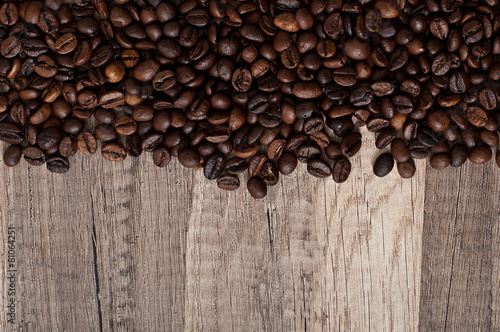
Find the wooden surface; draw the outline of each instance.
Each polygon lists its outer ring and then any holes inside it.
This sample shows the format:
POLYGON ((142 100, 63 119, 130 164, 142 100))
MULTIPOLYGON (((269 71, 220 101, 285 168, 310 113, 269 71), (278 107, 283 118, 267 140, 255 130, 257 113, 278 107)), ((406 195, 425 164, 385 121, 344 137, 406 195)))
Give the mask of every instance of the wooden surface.
POLYGON ((0 162, 0 214, 2 229, 0 244, 3 267, 0 271, 0 282, 4 296, 0 296, 0 331, 368 331, 491 331, 500 329, 499 204, 499 170, 491 163, 484 167, 470 166, 438 172, 426 168, 424 162, 419 162, 417 175, 411 180, 401 180, 395 170, 385 179, 376 178, 371 171, 375 156, 372 137, 367 135, 361 152, 353 160, 353 173, 346 183, 337 186, 331 179, 319 180, 308 175, 303 164, 293 175, 282 178, 263 200, 253 200, 243 187, 234 193, 223 192, 197 172, 183 169, 176 161, 163 170, 153 166, 150 154, 116 165, 97 156, 73 158, 70 172, 63 175, 52 174, 43 167, 28 167, 24 162, 16 168, 8 168, 0 162), (7 264, 8 227, 16 227, 16 324, 7 324, 8 279, 7 264))

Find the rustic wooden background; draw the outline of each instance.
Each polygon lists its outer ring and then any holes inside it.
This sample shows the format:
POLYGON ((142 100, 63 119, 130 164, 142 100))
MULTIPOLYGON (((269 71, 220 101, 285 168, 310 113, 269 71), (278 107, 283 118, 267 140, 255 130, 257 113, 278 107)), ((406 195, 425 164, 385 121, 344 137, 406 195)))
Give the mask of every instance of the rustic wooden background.
POLYGON ((361 151, 353 160, 353 173, 346 183, 337 186, 331 179, 320 180, 307 175, 304 164, 292 175, 284 178, 261 200, 253 200, 244 187, 235 192, 223 192, 199 172, 184 169, 175 161, 165 169, 155 168, 148 154, 117 165, 98 156, 73 158, 70 172, 63 175, 52 174, 43 167, 28 167, 24 160, 17 168, 8 168, 0 160, 0 220, 2 227, 0 246, 3 267, 0 271, 2 294, 0 298, 0 331, 360 331, 498 331, 500 327, 500 178, 500 170, 491 162, 482 167, 470 165, 438 172, 419 162, 416 177, 402 181, 395 170, 383 180, 372 175, 372 163, 379 152, 373 151, 373 139, 368 136, 361 151), (6 271, 7 229, 10 225, 16 228, 17 292, 17 324, 8 324, 6 314, 7 288, 6 271))

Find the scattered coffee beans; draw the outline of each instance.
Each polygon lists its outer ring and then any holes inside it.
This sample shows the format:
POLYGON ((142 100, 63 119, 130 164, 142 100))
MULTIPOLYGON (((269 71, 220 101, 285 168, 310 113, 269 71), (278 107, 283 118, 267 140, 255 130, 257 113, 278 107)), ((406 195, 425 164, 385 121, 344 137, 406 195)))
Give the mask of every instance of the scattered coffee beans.
POLYGON ((62 174, 70 169, 70 158, 78 151, 89 156, 99 152, 107 160, 118 162, 150 152, 155 166, 166 167, 175 156, 184 167, 203 170, 204 176, 226 191, 239 189, 241 173, 247 173, 247 189, 254 198, 264 198, 269 187, 278 183, 280 175, 290 175, 301 162, 311 175, 318 178, 331 178, 338 183, 346 181, 351 171, 350 159, 360 151, 363 139, 356 128, 364 126, 376 135, 376 148, 389 150, 374 161, 373 172, 380 177, 388 175, 395 166, 404 179, 415 174, 415 159, 428 159, 432 168, 458 167, 468 161, 481 165, 493 158, 500 168, 499 138, 500 112, 500 17, 498 0, 434 1, 366 0, 362 1, 290 0, 210 0, 160 1, 154 0, 36 1, 11 1, 1 2, 0 14, 0 140, 9 144, 2 155, 5 166, 16 166, 22 158, 34 166, 45 164, 48 170, 62 174))

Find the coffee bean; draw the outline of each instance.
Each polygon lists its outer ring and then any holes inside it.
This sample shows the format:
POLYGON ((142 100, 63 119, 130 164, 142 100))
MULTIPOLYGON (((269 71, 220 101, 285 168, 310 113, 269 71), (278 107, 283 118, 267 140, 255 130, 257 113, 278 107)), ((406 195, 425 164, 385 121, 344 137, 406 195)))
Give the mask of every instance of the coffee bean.
POLYGON ((226 159, 225 158, 222 154, 218 153, 216 153, 207 158, 207 159, 203 167, 204 167, 204 174, 207 179, 212 180, 218 179, 224 169, 226 159))
POLYGON ((23 141, 24 137, 24 134, 21 128, 17 125, 9 123, 1 122, 0 123, 0 140, 7 143, 12 144, 19 144, 23 141))
POLYGON ((94 135, 87 131, 85 131, 78 134, 77 139, 77 146, 81 153, 88 156, 92 155, 96 152, 97 148, 97 141, 94 135))
POLYGON ((179 161, 184 167, 191 168, 198 168, 202 166, 203 162, 203 157, 196 151, 190 148, 186 149, 185 149, 180 152, 178 157, 179 161))
POLYGON ((472 106, 467 109, 467 120, 473 125, 479 127, 483 127, 486 123, 488 118, 487 113, 481 108, 476 106, 472 106))
POLYGON ((470 150, 469 157, 468 157, 471 162, 475 164, 483 164, 490 160, 492 156, 492 152, 490 147, 482 145, 474 147, 470 150))
POLYGON ((45 152, 39 148, 34 146, 28 146, 22 149, 22 151, 24 159, 31 165, 35 166, 39 166, 45 163, 46 159, 45 152))
POLYGON ((377 137, 376 140, 375 144, 378 149, 383 149, 386 147, 396 138, 397 134, 395 130, 392 127, 388 127, 383 130, 380 133, 377 137))
POLYGON ((69 171, 70 165, 68 159, 62 156, 52 156, 46 159, 46 166, 49 171, 56 173, 65 173, 69 171))
POLYGON ((260 179, 261 178, 265 185, 269 186, 273 186, 277 184, 279 180, 279 173, 278 169, 274 163, 269 161, 267 161, 263 166, 259 174, 260 179))
POLYGON ((384 177, 389 174, 392 170, 394 166, 394 160, 390 153, 384 153, 377 158, 374 164, 373 169, 374 174, 379 177, 384 177))
POLYGON ((113 142, 111 143, 106 143, 106 144, 102 146, 101 151, 102 156, 106 159, 116 162, 121 162, 126 159, 127 155, 127 150, 122 145, 118 143, 113 142))
POLYGON ((249 179, 247 183, 247 189, 251 196, 256 199, 260 199, 266 196, 267 194, 267 189, 266 185, 259 177, 255 176, 249 179))
POLYGON ((410 178, 414 176, 416 170, 415 165, 412 159, 409 159, 408 161, 397 163, 397 166, 398 172, 402 178, 406 179, 410 178))
POLYGON ((20 52, 22 48, 21 40, 18 37, 14 36, 10 36, 2 41, 0 45, 0 53, 3 57, 8 58, 12 58, 18 55, 20 52))
POLYGON ((19 162, 22 156, 22 147, 19 145, 10 145, 10 146, 6 148, 4 152, 3 157, 4 164, 10 167, 12 167, 16 166, 19 162))
POLYGON ((333 180, 337 183, 341 183, 345 182, 348 178, 350 174, 351 170, 351 164, 348 159, 344 158, 340 158, 335 161, 335 162, 333 166, 332 177, 333 175, 333 180))
POLYGON ((362 143, 361 138, 361 134, 360 134, 356 132, 352 132, 343 138, 340 143, 340 147, 342 154, 346 157, 352 157, 360 150, 362 143))
POLYGON ((329 164, 324 161, 320 159, 314 158, 309 161, 307 165, 307 169, 308 173, 318 178, 325 178, 331 175, 331 169, 329 164))
POLYGON ((232 175, 223 175, 218 178, 217 179, 217 184, 219 188, 224 190, 233 191, 238 189, 240 185, 240 181, 239 180, 236 176, 232 175))

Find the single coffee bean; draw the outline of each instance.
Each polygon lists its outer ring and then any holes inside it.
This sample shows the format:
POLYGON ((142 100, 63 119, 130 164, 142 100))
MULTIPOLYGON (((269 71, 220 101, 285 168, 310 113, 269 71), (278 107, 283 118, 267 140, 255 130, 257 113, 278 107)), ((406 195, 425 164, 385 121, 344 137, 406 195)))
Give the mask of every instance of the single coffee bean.
POLYGON ((225 159, 224 155, 220 154, 221 153, 216 153, 207 158, 207 159, 203 167, 204 169, 204 174, 207 179, 212 180, 218 179, 224 169, 226 159, 225 159))
POLYGON ((251 196, 256 199, 260 199, 266 196, 267 194, 267 187, 265 183, 259 177, 255 176, 249 179, 247 183, 247 189, 251 196))
POLYGON ((451 148, 450 153, 451 163, 450 161, 451 166, 455 167, 459 167, 464 164, 467 160, 469 152, 467 147, 463 144, 459 143, 458 144, 454 144, 451 148))
POLYGON ((106 143, 106 144, 102 146, 101 151, 102 156, 106 159, 112 161, 117 162, 121 162, 126 159, 127 155, 127 150, 121 144, 114 142, 110 143, 106 143))
POLYGON ((22 44, 20 39, 18 37, 14 36, 10 36, 2 41, 0 45, 0 53, 3 57, 8 58, 13 58, 17 56, 20 52, 22 48, 22 44))
POLYGON ((284 175, 288 175, 292 173, 295 169, 297 165, 297 158, 295 154, 295 153, 288 151, 282 154, 278 160, 278 168, 280 172, 284 175))
POLYGON ((351 164, 349 160, 345 158, 340 158, 335 161, 335 162, 333 166, 332 177, 333 175, 333 180, 337 183, 341 183, 345 182, 348 178, 350 174, 351 170, 351 164))
POLYGON ((33 146, 28 146, 22 149, 24 159, 31 165, 35 166, 39 166, 45 163, 46 158, 45 153, 44 151, 37 147, 33 146))
POLYGON ((15 124, 0 122, 0 141, 2 141, 11 144, 20 144, 23 140, 24 139, 24 135, 23 131, 20 126, 19 126, 15 124))
POLYGON ((374 174, 379 177, 384 177, 389 174, 392 170, 394 166, 394 160, 391 154, 387 153, 384 153, 377 158, 374 164, 373 169, 374 174))
POLYGON ((308 173, 318 178, 325 178, 331 175, 331 169, 329 164, 322 160, 317 158, 315 158, 308 161, 307 168, 308 173))
POLYGON ((262 180, 267 186, 273 186, 277 184, 279 180, 279 173, 278 169, 274 163, 269 161, 267 161, 263 166, 259 174, 259 176, 262 180))
POLYGON ((78 41, 76 37, 73 33, 66 33, 57 39, 54 46, 55 47, 55 51, 59 54, 66 54, 70 53, 75 50, 78 44, 78 41))
POLYGON ((340 147, 342 154, 346 157, 352 157, 360 150, 362 143, 361 138, 361 134, 357 132, 352 132, 343 138, 340 143, 340 147))
POLYGON ((236 176, 232 175, 221 175, 217 180, 217 184, 219 188, 224 190, 233 191, 238 189, 240 185, 240 181, 239 180, 236 176))
POLYGON ((198 168, 202 166, 203 162, 203 157, 196 151, 190 148, 186 149, 185 149, 180 152, 178 157, 179 161, 184 167, 191 168, 198 168))
POLYGON ((10 145, 10 146, 6 148, 4 152, 3 157, 4 164, 10 167, 13 167, 17 165, 21 159, 22 155, 22 147, 19 145, 10 145))
POLYGON ((79 133, 77 137, 77 146, 81 153, 82 153, 89 156, 94 154, 97 150, 97 141, 94 135, 88 131, 84 131, 84 132, 79 133))
POLYGON ((487 146, 482 145, 480 146, 473 147, 470 151, 468 159, 475 164, 483 164, 490 160, 492 156, 492 152, 491 148, 487 146))
POLYGON ((56 173, 65 173, 69 171, 70 165, 68 159, 62 156, 51 156, 47 158, 46 162, 46 166, 49 171, 56 173))
POLYGON ((397 163, 397 168, 399 173, 402 178, 406 179, 410 178, 414 176, 416 170, 415 165, 412 159, 409 159, 408 161, 397 163))
POLYGON ((397 134, 393 127, 388 127, 383 130, 380 133, 377 137, 376 140, 375 144, 378 149, 383 149, 386 147, 396 138, 397 134))

